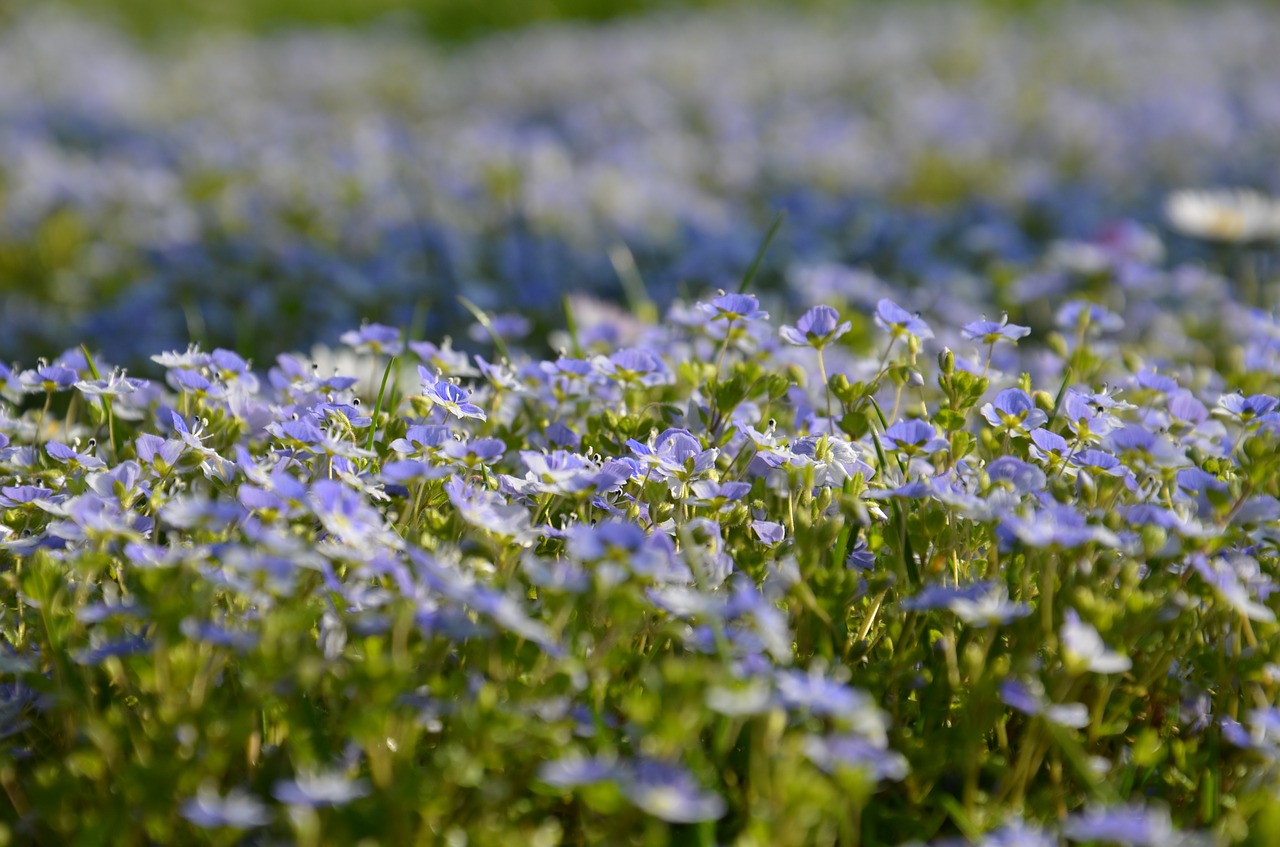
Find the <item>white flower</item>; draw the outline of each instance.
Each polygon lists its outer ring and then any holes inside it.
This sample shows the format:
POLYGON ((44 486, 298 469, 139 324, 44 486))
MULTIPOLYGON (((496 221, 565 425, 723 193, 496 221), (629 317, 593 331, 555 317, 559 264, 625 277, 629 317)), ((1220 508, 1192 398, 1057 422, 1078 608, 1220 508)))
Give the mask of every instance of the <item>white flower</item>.
POLYGON ((1128 671, 1132 664, 1129 658, 1106 647, 1096 629, 1091 625, 1082 621, 1074 610, 1068 609, 1060 633, 1064 662, 1076 670, 1087 670, 1102 674, 1123 673, 1128 671))
POLYGON ((1232 190, 1198 191, 1185 190, 1173 193, 1166 201, 1165 212, 1170 225, 1182 234, 1209 240, 1231 242, 1242 242, 1280 239, 1280 200, 1252 190, 1236 189, 1232 190))

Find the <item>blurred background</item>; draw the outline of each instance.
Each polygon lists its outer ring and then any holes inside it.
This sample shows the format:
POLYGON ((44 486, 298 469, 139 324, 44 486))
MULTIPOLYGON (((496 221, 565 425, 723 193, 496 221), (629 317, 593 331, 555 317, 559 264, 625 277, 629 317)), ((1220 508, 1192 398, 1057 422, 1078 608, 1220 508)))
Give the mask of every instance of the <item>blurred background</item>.
POLYGON ((854 308, 888 292, 910 306, 967 315, 1026 310, 1028 302, 1115 283, 1089 270, 1119 252, 1152 261, 1197 250, 1164 231, 1160 207, 1169 190, 1238 184, 1274 192, 1280 173, 1280 51, 1273 49, 1280 13, 1272 4, 809 2, 585 0, 218 0, 78 0, 68 3, 0 3, 0 361, 27 363, 83 342, 115 363, 132 364, 191 341, 234 349, 265 366, 276 353, 328 342, 365 319, 386 322, 434 340, 451 333, 467 345, 460 293, 487 309, 524 314, 538 331, 563 322, 562 297, 589 295, 635 308, 736 286, 774 220, 785 215, 757 282, 784 312, 827 297, 854 308))

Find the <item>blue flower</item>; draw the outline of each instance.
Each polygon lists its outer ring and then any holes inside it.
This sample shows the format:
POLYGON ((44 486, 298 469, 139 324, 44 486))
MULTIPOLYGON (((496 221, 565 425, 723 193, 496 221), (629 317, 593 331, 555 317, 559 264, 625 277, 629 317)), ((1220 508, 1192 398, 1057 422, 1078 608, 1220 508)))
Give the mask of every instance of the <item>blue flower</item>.
POLYGON ((1072 300, 1063 305, 1054 317, 1057 326, 1069 331, 1075 331, 1082 326, 1112 333, 1123 328, 1124 324, 1123 318, 1100 305, 1078 300, 1072 300))
POLYGON ((714 321, 726 321, 732 323, 736 321, 748 321, 765 320, 769 317, 767 312, 760 309, 758 300, 754 295, 729 293, 720 295, 709 304, 701 303, 698 306, 702 313, 714 321))
POLYGON ((343 333, 339 338, 342 343, 353 348, 359 353, 394 356, 403 352, 403 345, 400 340, 400 333, 398 329, 380 324, 374 323, 364 325, 358 330, 354 330, 343 333))
POLYGON ((983 320, 975 321, 965 325, 961 331, 961 335, 966 339, 989 345, 1002 341, 1015 343, 1020 339, 1030 334, 1030 327, 1008 324, 1007 314, 998 322, 983 320))
POLYGON ((993 401, 982 406, 980 414, 999 432, 1009 432, 1013 434, 1024 434, 1043 425, 1047 420, 1047 414, 1036 406, 1030 395, 1018 388, 1008 388, 999 392, 993 401))
POLYGON ((1069 728, 1082 728, 1088 726, 1090 719, 1088 707, 1081 703, 1055 704, 1046 701, 1043 687, 1037 679, 1025 683, 1015 678, 1009 678, 1002 683, 999 690, 1001 700, 1007 705, 1027 715, 1034 716, 1042 716, 1048 721, 1069 728))
POLYGON ((1106 647, 1096 629, 1088 623, 1081 621, 1075 609, 1067 609, 1063 625, 1059 633, 1064 663, 1068 668, 1078 672, 1085 670, 1102 674, 1125 673, 1131 668, 1132 663, 1129 658, 1106 647))
POLYGON ((926 322, 920 318, 918 314, 913 314, 892 301, 882 298, 877 305, 875 321, 881 327, 890 333, 894 338, 912 336, 919 340, 925 340, 933 337, 933 332, 926 322))
POLYGON ((937 430, 931 423, 918 419, 911 419, 898 422, 889 427, 880 438, 888 449, 903 452, 910 456, 919 453, 928 454, 947 449, 949 445, 947 440, 939 436, 937 430))
POLYGON ((1227 413, 1241 422, 1246 424, 1258 419, 1267 417, 1273 412, 1280 401, 1275 397, 1262 394, 1247 396, 1238 393, 1224 394, 1218 401, 1218 406, 1227 413))
POLYGON ((275 783, 272 792, 276 799, 287 805, 315 807, 344 805, 368 795, 371 791, 365 780, 353 780, 335 772, 317 772, 297 775, 293 780, 280 780, 275 783))
POLYGON ((817 766, 828 772, 835 772, 841 768, 854 768, 866 772, 873 781, 891 780, 898 781, 905 779, 910 770, 906 758, 900 754, 863 736, 855 734, 840 734, 827 737, 811 737, 806 739, 804 747, 805 755, 817 766))
POLYGON ((181 812, 184 818, 197 826, 208 829, 222 828, 247 829, 264 826, 271 822, 272 816, 265 805, 242 789, 233 787, 225 796, 220 795, 213 786, 204 785, 199 788, 195 797, 189 799, 183 804, 181 812))
POLYGON ((692 823, 717 820, 725 814, 727 808, 723 799, 716 794, 702 789, 685 769, 672 763, 649 760, 638 760, 629 767, 623 782, 623 790, 628 799, 644 812, 669 823, 692 823))
POLYGON ((828 343, 842 336, 851 329, 851 322, 840 322, 838 312, 830 306, 818 305, 805 312, 797 321, 795 326, 783 326, 779 331, 780 336, 791 344, 799 346, 810 346, 820 350, 828 343))
POLYGON ((590 757, 574 754, 560 759, 545 762, 539 766, 537 774, 540 781, 557 788, 568 789, 616 781, 622 773, 613 759, 598 756, 590 757))
POLYGON ((1176 834, 1167 811, 1162 808, 1146 808, 1139 806, 1124 805, 1105 808, 1092 807, 1082 813, 1069 816, 1063 827, 1063 833, 1069 838, 1076 841, 1095 841, 1110 842, 1131 847, 1164 847, 1177 842, 1176 834))
POLYGON ((475 418, 483 421, 487 418, 480 407, 470 402, 470 393, 451 381, 441 380, 422 366, 418 366, 422 380, 422 389, 425 397, 445 409, 449 414, 459 418, 475 418))

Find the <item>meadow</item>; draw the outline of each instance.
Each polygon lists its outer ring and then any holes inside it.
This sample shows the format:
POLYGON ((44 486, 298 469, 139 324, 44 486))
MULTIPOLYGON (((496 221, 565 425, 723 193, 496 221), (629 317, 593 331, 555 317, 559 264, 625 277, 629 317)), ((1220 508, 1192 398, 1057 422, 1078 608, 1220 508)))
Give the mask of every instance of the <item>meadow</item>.
POLYGON ((441 45, 381 21, 342 29, 227 29, 154 39, 54 9, 17 14, 0 40, 0 845, 929 845, 937 847, 1279 843, 1280 318, 1278 314, 1280 58, 1267 39, 1280 20, 1272 6, 1066 5, 1011 15, 990 4, 825 7, 798 14, 733 5, 586 23, 562 22, 441 45))

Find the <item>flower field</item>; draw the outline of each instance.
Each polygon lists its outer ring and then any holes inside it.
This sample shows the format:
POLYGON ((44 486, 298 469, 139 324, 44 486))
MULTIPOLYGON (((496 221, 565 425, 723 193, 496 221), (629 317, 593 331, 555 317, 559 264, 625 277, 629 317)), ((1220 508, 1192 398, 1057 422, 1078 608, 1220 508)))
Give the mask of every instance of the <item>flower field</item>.
POLYGON ((170 50, 50 11, 19 16, 0 40, 0 845, 977 845, 981 847, 1280 843, 1280 626, 1280 321, 1278 305, 1280 58, 1269 39, 1280 18, 1271 7, 1053 7, 1014 17, 971 6, 906 6, 792 15, 735 9, 526 30, 445 50, 383 28, 208 37, 170 50))

